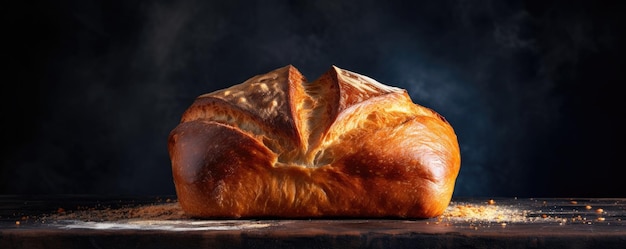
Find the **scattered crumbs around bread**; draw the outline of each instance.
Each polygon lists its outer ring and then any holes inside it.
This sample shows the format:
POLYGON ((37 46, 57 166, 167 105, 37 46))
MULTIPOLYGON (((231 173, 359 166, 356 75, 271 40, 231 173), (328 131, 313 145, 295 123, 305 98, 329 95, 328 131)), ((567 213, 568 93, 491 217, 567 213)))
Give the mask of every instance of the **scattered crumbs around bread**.
POLYGON ((188 218, 183 211, 178 202, 168 202, 166 203, 159 203, 147 205, 133 206, 114 208, 108 207, 99 209, 93 208, 79 208, 76 210, 71 210, 59 212, 42 217, 41 220, 68 220, 91 221, 97 222, 139 219, 171 220, 184 219, 188 218))

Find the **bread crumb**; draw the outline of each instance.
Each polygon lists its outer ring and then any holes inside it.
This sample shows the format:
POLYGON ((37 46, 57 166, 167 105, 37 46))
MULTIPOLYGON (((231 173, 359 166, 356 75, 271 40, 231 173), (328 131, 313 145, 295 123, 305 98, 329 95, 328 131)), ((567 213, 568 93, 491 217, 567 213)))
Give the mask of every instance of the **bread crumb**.
POLYGON ((148 219, 169 220, 184 219, 188 218, 176 200, 171 202, 139 206, 133 206, 116 208, 104 207, 100 209, 92 208, 79 208, 76 210, 63 210, 59 209, 56 213, 43 217, 43 220, 69 220, 92 221, 98 222, 107 221, 113 221, 135 219, 148 219))
POLYGON ((469 222, 495 222, 502 223, 521 222, 526 220, 526 212, 524 211, 504 206, 497 206, 492 204, 480 205, 461 203, 452 203, 440 217, 440 221, 456 221, 461 220, 469 222))

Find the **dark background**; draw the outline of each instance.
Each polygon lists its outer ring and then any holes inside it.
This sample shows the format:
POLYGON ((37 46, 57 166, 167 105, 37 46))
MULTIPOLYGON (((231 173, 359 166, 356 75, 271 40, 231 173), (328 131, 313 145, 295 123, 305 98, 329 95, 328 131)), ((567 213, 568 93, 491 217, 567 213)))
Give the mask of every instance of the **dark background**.
POLYGON ((461 148, 462 164, 454 196, 577 197, 626 197, 626 183, 619 171, 624 167, 624 94, 622 88, 626 79, 624 37, 626 8, 616 1, 371 1, 273 1, 56 1, 29 3, 4 3, 2 9, 2 141, 0 177, 0 194, 174 194, 166 142, 169 131, 175 127, 182 113, 198 95, 239 83, 251 77, 291 63, 312 81, 333 65, 369 76, 383 83, 407 89, 415 102, 433 108, 448 119, 457 133, 461 148))

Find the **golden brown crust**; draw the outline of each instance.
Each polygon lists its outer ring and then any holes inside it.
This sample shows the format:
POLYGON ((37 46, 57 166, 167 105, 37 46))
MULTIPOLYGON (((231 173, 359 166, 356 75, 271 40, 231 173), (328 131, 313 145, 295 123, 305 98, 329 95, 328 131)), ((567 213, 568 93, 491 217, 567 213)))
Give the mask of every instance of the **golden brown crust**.
POLYGON ((311 84, 290 64, 263 75, 256 76, 239 85, 199 96, 183 115, 181 122, 169 135, 169 149, 175 186, 180 205, 188 215, 207 218, 269 217, 288 218, 341 217, 372 217, 425 218, 440 215, 449 204, 460 165, 460 153, 456 136, 453 129, 445 119, 431 109, 413 103, 406 91, 381 84, 365 76, 334 67, 311 84))

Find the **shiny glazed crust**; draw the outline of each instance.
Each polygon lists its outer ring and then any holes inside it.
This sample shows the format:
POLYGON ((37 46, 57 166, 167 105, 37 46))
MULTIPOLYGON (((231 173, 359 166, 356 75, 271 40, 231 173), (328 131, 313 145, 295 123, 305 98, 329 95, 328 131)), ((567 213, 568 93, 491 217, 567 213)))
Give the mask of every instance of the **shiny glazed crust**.
POLYGON ((460 166, 460 154, 457 138, 451 125, 441 116, 431 109, 413 103, 405 90, 381 84, 370 78, 334 66, 317 80, 309 83, 294 66, 289 65, 255 77, 232 87, 199 96, 183 114, 180 124, 170 132, 168 146, 178 201, 188 215, 205 218, 242 218, 249 217, 300 218, 333 217, 360 218, 428 218, 440 215, 450 202, 460 166))

